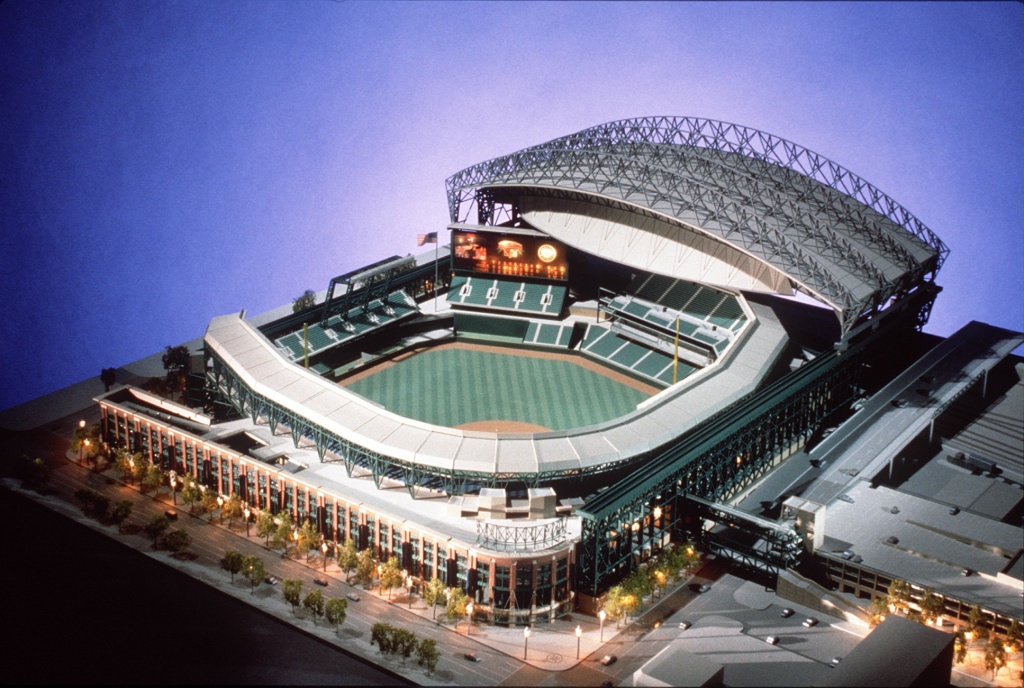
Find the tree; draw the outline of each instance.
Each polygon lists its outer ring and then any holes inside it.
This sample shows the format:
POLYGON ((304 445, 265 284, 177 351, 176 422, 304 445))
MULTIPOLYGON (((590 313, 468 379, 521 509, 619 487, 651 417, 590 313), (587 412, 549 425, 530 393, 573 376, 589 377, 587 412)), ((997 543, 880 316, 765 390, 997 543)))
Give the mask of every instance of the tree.
POLYGON ((928 623, 941 618, 943 612, 945 607, 943 597, 934 592, 929 590, 922 596, 920 604, 921 612, 924 621, 928 623))
POLYGON ((112 520, 120 527, 123 522, 129 517, 133 509, 133 503, 129 500, 120 500, 114 504, 113 508, 110 515, 112 520))
POLYGON ((49 482, 51 470, 47 464, 40 458, 30 459, 26 456, 22 457, 21 475, 22 485, 27 489, 38 490, 49 482))
POLYGON ((281 583, 282 593, 286 602, 292 606, 294 615, 297 607, 300 603, 303 586, 302 580, 294 579, 284 579, 281 583))
MULTIPOLYGON (((139 451, 130 455, 130 460, 129 465, 132 471, 131 478, 134 482, 145 483, 153 466, 139 451)), ((163 471, 156 465, 157 471, 152 471, 154 475, 150 480, 157 480, 151 489, 155 489, 163 480, 163 471)))
POLYGON ((969 629, 977 640, 984 640, 988 638, 989 632, 985 622, 985 616, 978 605, 973 605, 970 610, 969 619, 969 629))
POLYGON ((602 608, 603 608, 608 618, 618 621, 624 615, 624 606, 623 604, 624 592, 621 586, 617 585, 609 589, 602 608))
POLYGON ((312 548, 316 547, 320 540, 320 536, 314 524, 306 519, 298 529, 298 538, 296 542, 297 553, 304 553, 308 563, 309 553, 312 548))
POLYGON ((905 581, 898 579, 894 579, 888 589, 888 595, 891 611, 907 613, 909 610, 909 606, 911 599, 912 591, 910 585, 905 581))
POLYGON ((266 576, 264 563, 261 558, 254 556, 250 556, 245 558, 242 564, 242 572, 245 577, 251 584, 251 594, 253 594, 255 586, 262 582, 266 576))
POLYGON ((359 563, 359 554, 356 547, 354 538, 350 537, 345 541, 343 547, 339 548, 337 554, 337 559, 339 567, 345 574, 346 578, 346 582, 348 582, 350 573, 356 569, 359 563))
POLYGON ((955 664, 961 664, 965 661, 968 651, 968 642, 963 632, 958 630, 955 634, 954 647, 954 660, 955 664))
POLYGON ((116 368, 105 368, 101 370, 100 378, 101 382, 105 385, 105 392, 109 392, 112 385, 116 383, 116 368))
POLYGON ((371 646, 376 644, 382 654, 390 654, 392 651, 392 635, 394 628, 389 624, 385 622, 375 622, 371 628, 371 637, 370 642, 371 646))
POLYGON ((1007 663, 1007 653, 1002 641, 994 637, 985 645, 985 654, 984 661, 986 669, 993 672, 993 680, 998 673, 1007 663))
POLYGON ((310 289, 306 289, 303 294, 293 300, 293 314, 311 307, 316 303, 316 293, 310 289))
POLYGON ((156 514, 144 528, 145 533, 155 540, 154 542, 165 532, 170 525, 170 521, 165 514, 156 514))
POLYGON ((401 628, 395 628, 392 633, 392 647, 393 651, 401 655, 403 665, 416 649, 417 645, 417 636, 412 632, 407 629, 401 628))
POLYGON ((114 451, 113 458, 113 462, 115 469, 119 471, 122 475, 123 480, 130 483, 133 477, 134 468, 133 467, 133 457, 131 452, 126 448, 119 448, 114 451))
POLYGON ((325 599, 321 590, 316 589, 309 592, 303 599, 303 606, 312 614, 315 626, 318 617, 324 615, 325 611, 325 599))
POLYGON ((624 580, 622 585, 626 595, 625 600, 633 600, 633 606, 626 610, 630 614, 637 605, 642 611, 643 605, 643 598, 653 593, 654 588, 654 584, 645 569, 636 569, 624 580))
POLYGON ((103 495, 97 493, 94 498, 91 507, 92 515, 98 520, 102 521, 107 517, 110 504, 109 498, 103 495))
POLYGON ((383 564, 380 574, 380 583, 382 587, 386 587, 389 592, 389 601, 391 597, 391 589, 399 585, 402 581, 402 574, 398 558, 393 556, 383 564))
POLYGON ((214 490, 207 490, 202 494, 201 501, 202 507, 205 512, 209 514, 209 518, 208 520, 212 522, 212 517, 214 512, 219 506, 217 501, 218 495, 214 490))
POLYGON ((192 537, 187 531, 180 529, 176 529, 167 533, 163 538, 163 543, 164 547, 174 554, 183 552, 192 544, 192 537))
POLYGON ((235 574, 241 571, 244 559, 243 555, 239 552, 234 550, 228 550, 220 560, 220 567, 230 573, 233 583, 235 574))
POLYGON ((326 601, 325 608, 325 614, 327 622, 334 626, 337 635, 339 626, 346 620, 347 614, 347 600, 343 598, 330 598, 326 601))
POLYGON ((275 517, 268 508, 259 513, 256 523, 258 535, 266 538, 265 544, 269 547, 269 538, 276 533, 277 525, 275 522, 275 517))
POLYGON ((356 571, 356 582, 363 584, 368 590, 372 585, 373 577, 376 572, 377 562, 371 549, 369 548, 362 550, 359 554, 359 559, 356 571))
POLYGON ((232 495, 225 500, 221 508, 221 516, 228 518, 229 524, 229 529, 232 527, 234 519, 242 516, 243 512, 243 506, 240 498, 236 495, 232 495))
POLYGON ((183 481, 183 487, 181 491, 181 495, 184 501, 189 508, 190 513, 194 513, 193 505, 202 497, 202 491, 198 482, 191 475, 185 475, 183 481))
POLYGON ((445 593, 446 587, 444 583, 441 579, 435 577, 428 582, 424 588, 423 592, 423 596, 426 603, 431 606, 433 611, 432 618, 436 618, 436 607, 441 601, 445 599, 445 593))
POLYGON ((429 675, 431 676, 435 669, 441 653, 437 650, 437 641, 431 638, 423 638, 419 643, 417 650, 417 663, 421 666, 425 666, 429 675))
POLYGON ((184 390, 185 375, 189 367, 191 354, 187 346, 183 345, 178 346, 167 346, 162 357, 162 364, 167 374, 166 381, 168 390, 172 392, 184 390))
POLYGON ((1021 626, 1020 622, 1016 619, 1012 619, 1007 631, 1007 635, 1008 645, 1007 649, 1011 654, 1024 647, 1024 631, 1021 626))
POLYGON ((467 614, 467 605, 470 600, 464 591, 460 588, 448 588, 450 591, 446 608, 446 615, 448 619, 454 620, 457 628, 459 620, 467 614))
POLYGON ((150 464, 146 467, 146 471, 142 483, 142 487, 146 490, 153 490, 158 488, 164 481, 164 471, 158 464, 150 464))
POLYGON ((283 543, 286 554, 287 552, 288 544, 292 537, 292 531, 294 530, 290 513, 282 511, 275 515, 274 520, 276 530, 274 534, 275 542, 279 544, 283 543))
POLYGON ((872 600, 868 610, 870 617, 870 626, 873 628, 883 621, 890 612, 889 607, 889 599, 887 595, 880 595, 872 600))

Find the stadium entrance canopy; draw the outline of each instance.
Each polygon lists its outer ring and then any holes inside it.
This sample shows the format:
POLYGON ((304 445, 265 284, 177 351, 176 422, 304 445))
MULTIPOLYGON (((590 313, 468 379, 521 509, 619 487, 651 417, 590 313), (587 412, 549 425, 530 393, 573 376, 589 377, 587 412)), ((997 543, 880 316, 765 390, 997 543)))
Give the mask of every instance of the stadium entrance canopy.
POLYGON ((934 277, 949 252, 944 243, 912 214, 888 196, 838 164, 782 138, 738 125, 698 118, 652 117, 611 122, 469 167, 446 180, 451 222, 467 223, 475 205, 479 224, 496 224, 505 210, 510 221, 520 219, 573 247, 639 269, 735 289, 789 293, 795 288, 829 305, 837 313, 845 339, 859 322, 876 314, 934 277))

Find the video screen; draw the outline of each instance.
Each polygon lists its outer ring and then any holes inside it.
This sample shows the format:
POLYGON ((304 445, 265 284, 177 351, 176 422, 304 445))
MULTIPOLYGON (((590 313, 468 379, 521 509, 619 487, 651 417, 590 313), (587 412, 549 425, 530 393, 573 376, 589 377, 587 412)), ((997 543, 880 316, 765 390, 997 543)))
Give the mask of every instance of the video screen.
POLYGON ((495 232, 475 232, 452 230, 453 266, 454 270, 466 270, 483 273, 537 278, 555 280, 564 280, 568 279, 565 245, 546 237, 535 237, 519 235, 507 235, 495 232))

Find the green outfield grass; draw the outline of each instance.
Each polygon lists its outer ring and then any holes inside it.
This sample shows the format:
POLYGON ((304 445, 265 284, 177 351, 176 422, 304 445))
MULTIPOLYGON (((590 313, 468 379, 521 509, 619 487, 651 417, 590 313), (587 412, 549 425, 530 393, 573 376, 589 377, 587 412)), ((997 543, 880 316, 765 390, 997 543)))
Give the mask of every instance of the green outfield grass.
POLYGON ((386 409, 400 415, 438 425, 452 427, 476 421, 500 420, 530 423, 556 430, 570 429, 613 419, 634 410, 648 395, 567 361, 461 349, 436 349, 422 352, 348 386, 353 392, 383 405, 386 409))

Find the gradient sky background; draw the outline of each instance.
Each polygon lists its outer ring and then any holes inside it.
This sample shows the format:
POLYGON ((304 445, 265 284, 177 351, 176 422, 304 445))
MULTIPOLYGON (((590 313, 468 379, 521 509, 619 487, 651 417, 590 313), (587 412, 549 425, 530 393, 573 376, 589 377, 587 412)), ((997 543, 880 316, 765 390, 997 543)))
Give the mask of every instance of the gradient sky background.
POLYGON ((938 280, 943 287, 927 331, 946 336, 971 319, 1024 331, 1024 6, 1020 3, 752 3, 529 3, 197 2, 8 1, 0 4, 0 288, 4 304, 0 327, 0 410, 203 334, 211 317, 244 309, 255 314, 288 302, 307 288, 324 290, 330 277, 393 254, 416 252, 415 234, 443 229, 448 220, 443 180, 464 167, 611 120, 649 115, 695 115, 744 124, 791 140, 843 164, 900 202, 945 240, 952 252, 938 280))

